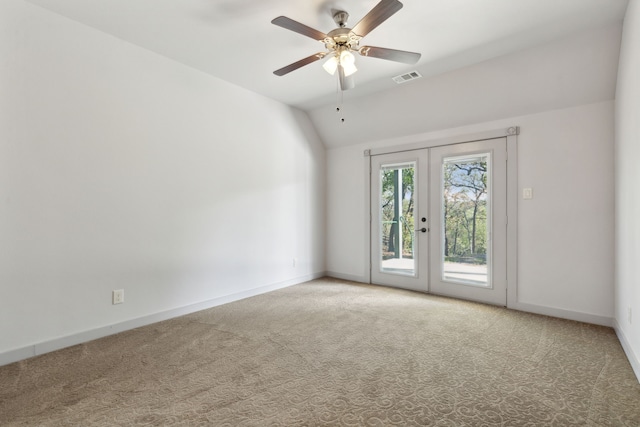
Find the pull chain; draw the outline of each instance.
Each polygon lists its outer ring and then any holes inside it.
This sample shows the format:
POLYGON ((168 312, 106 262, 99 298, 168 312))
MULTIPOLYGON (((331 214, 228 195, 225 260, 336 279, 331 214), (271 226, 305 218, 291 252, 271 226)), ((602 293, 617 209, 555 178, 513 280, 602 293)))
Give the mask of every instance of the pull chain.
MULTIPOLYGON (((336 113, 340 114, 343 110, 344 92, 341 90, 340 85, 339 78, 335 81, 337 82, 336 87, 336 113)), ((340 122, 345 124, 345 120, 344 115, 343 113, 341 118, 340 116, 340 122)))

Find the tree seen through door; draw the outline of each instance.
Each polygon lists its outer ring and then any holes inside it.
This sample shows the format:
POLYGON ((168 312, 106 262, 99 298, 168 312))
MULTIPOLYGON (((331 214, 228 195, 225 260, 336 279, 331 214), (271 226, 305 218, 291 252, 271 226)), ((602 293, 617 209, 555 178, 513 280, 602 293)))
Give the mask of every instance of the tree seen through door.
POLYGON ((444 259, 443 278, 481 285, 487 285, 488 216, 488 155, 482 155, 471 158, 455 158, 445 159, 443 163, 443 210, 444 240, 443 245, 444 259))
POLYGON ((382 269, 409 274, 414 274, 414 212, 415 166, 411 164, 398 166, 388 167, 381 169, 381 192, 380 196, 381 222, 382 229, 380 235, 381 241, 381 251, 382 269))

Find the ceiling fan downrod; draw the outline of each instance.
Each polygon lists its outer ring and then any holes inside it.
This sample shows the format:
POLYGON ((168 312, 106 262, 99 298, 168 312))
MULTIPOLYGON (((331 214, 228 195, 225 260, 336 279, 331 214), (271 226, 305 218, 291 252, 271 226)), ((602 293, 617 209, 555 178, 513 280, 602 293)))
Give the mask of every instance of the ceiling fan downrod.
POLYGON ((342 28, 346 27, 347 22, 349 17, 348 13, 344 11, 336 11, 333 15, 334 22, 340 27, 342 28))

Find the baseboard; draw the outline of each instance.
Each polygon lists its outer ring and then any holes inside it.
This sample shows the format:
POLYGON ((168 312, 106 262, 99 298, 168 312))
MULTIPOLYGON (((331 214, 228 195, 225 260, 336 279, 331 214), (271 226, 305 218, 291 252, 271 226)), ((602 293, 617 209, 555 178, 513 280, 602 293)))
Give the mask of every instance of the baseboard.
POLYGON ((7 351, 0 354, 0 366, 6 365, 12 363, 30 358, 35 356, 35 346, 28 346, 25 347, 7 351))
POLYGON ((640 382, 640 360, 633 350, 623 331, 618 322, 617 319, 614 319, 614 329, 617 335, 623 349, 628 359, 633 370, 637 380, 640 382))
POLYGON ((363 283, 369 283, 363 276, 359 276, 347 274, 328 271, 324 274, 328 277, 349 281, 363 283))
POLYGON ((157 313, 110 325, 93 329, 11 350, 0 353, 0 366, 5 365, 64 348, 83 343, 114 334, 166 320, 232 302, 269 292, 326 276, 325 272, 319 272, 281 282, 263 286, 197 303, 157 313))
MULTIPOLYGON (((507 307, 511 309, 538 314, 593 324, 610 327, 613 327, 613 319, 609 317, 574 311, 569 310, 518 302, 513 303, 509 302, 507 307)), ((362 276, 358 276, 330 271, 326 271, 326 276, 349 281, 364 283, 370 283, 362 276)))
POLYGON ((511 309, 538 314, 565 319, 604 326, 613 327, 613 318, 599 315, 569 310, 526 303, 517 302, 508 304, 507 308, 511 309))

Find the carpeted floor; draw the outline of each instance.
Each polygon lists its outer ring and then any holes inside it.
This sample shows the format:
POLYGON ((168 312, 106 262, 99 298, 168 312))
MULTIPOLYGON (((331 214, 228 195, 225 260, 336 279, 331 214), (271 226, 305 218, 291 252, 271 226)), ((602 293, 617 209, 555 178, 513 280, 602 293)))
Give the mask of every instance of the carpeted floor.
POLYGON ((400 290, 321 279, 87 343, 0 368, 0 426, 87 426, 176 425, 251 426, 284 425, 329 426, 431 426, 570 426, 640 426, 640 387, 612 329, 400 290))

